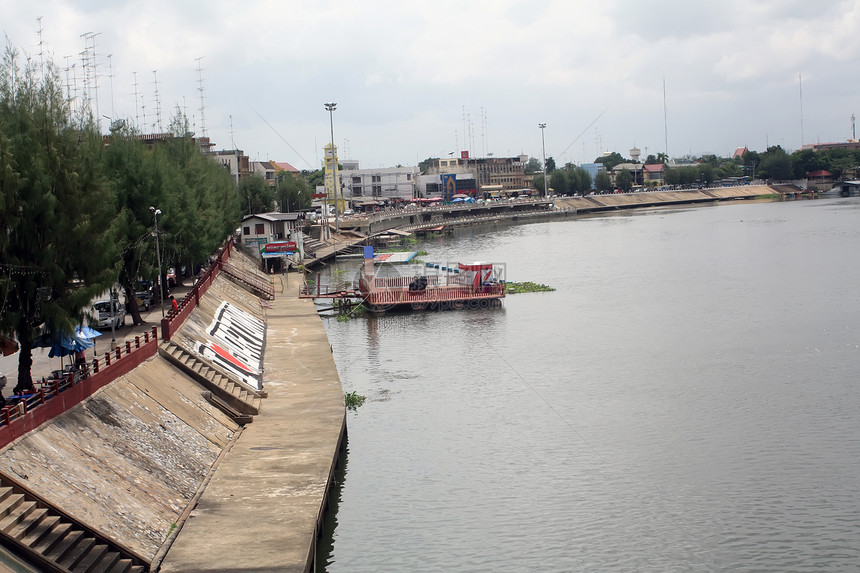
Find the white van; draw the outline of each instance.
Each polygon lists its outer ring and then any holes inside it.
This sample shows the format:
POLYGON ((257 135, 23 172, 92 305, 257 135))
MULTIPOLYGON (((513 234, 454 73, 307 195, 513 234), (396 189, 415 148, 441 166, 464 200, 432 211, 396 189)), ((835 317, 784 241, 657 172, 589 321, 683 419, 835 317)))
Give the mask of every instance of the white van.
POLYGON ((124 304, 116 300, 113 300, 113 312, 111 309, 111 301, 107 300, 102 300, 93 304, 93 316, 96 322, 96 327, 104 328, 113 326, 115 328, 121 325, 125 327, 126 321, 126 310, 124 304))

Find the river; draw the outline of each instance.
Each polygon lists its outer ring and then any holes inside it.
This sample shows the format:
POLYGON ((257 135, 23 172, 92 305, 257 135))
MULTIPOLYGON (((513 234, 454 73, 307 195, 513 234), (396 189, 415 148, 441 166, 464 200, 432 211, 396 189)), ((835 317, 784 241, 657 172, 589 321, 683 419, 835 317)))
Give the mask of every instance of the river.
MULTIPOLYGON (((418 243, 426 261, 505 262, 508 280, 545 283, 557 291, 508 295, 501 308, 390 314, 341 322, 323 318, 345 391, 367 396, 366 403, 348 415, 348 449, 330 513, 331 538, 324 544, 319 565, 329 572, 432 571, 857 571, 860 566, 860 219, 860 199, 845 198, 782 202, 725 202, 716 206, 632 211, 542 223, 471 228, 418 243)), ((357 263, 338 263, 352 273, 357 263)))

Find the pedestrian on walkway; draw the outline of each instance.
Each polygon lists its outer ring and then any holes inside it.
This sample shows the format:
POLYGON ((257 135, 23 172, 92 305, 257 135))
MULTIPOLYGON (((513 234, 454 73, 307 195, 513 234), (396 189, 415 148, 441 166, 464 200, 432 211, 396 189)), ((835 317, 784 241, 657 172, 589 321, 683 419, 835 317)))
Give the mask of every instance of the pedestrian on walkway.
POLYGON ((172 295, 171 294, 169 298, 171 302, 171 308, 174 313, 178 313, 178 304, 174 296, 172 295))

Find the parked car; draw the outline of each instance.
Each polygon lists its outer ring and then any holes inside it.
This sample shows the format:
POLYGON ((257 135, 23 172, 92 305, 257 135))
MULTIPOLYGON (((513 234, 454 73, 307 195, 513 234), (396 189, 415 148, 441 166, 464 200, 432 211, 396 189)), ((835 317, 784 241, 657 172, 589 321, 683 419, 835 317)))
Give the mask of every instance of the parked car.
POLYGON ((124 304, 116 300, 102 300, 93 304, 93 313, 95 320, 96 327, 104 328, 113 326, 114 328, 126 325, 126 310, 124 304), (111 308, 111 301, 113 304, 113 312, 111 308))

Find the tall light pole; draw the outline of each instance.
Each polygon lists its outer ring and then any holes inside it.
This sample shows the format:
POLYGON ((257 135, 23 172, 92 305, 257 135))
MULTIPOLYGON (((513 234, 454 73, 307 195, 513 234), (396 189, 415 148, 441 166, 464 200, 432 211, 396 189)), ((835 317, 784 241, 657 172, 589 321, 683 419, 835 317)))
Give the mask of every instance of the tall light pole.
POLYGON ((339 185, 336 179, 337 173, 337 168, 333 132, 333 112, 336 108, 337 103, 325 103, 324 106, 329 111, 330 115, 331 141, 332 181, 332 185, 334 193, 335 205, 335 216, 336 232, 339 232, 339 216, 338 189, 339 185))
POLYGON ((163 319, 165 315, 164 310, 164 291, 162 277, 162 269, 160 253, 160 246, 157 222, 157 218, 161 211, 153 206, 151 206, 149 210, 153 213, 154 219, 154 234, 156 241, 158 272, 158 277, 159 293, 161 312, 163 319))
POLYGON ((548 197, 548 191, 546 175, 546 165, 545 144, 544 131, 546 127, 547 123, 538 123, 540 130, 541 128, 542 146, 542 159, 544 190, 544 198, 548 197))

